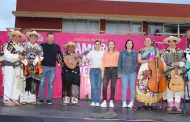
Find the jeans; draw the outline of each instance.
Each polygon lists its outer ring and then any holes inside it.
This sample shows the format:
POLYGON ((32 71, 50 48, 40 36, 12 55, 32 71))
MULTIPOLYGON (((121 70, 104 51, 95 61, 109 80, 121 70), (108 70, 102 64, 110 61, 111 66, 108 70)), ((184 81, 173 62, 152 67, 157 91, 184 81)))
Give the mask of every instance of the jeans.
POLYGON ((131 74, 125 73, 121 74, 122 88, 122 102, 126 102, 126 94, 128 91, 128 82, 130 85, 130 100, 133 101, 134 101, 135 97, 135 84, 136 76, 136 72, 132 73, 129 73, 131 74))
POLYGON ((79 90, 80 92, 80 86, 73 84, 72 85, 72 90, 71 90, 72 92, 72 96, 76 98, 79 98, 79 93, 80 95, 79 90))
POLYGON ((115 92, 115 88, 117 77, 117 67, 112 67, 114 68, 108 67, 106 67, 104 71, 103 86, 103 100, 106 100, 107 98, 107 87, 110 80, 111 78, 111 100, 114 100, 115 92))
POLYGON ((101 77, 101 69, 99 68, 90 68, 90 75, 91 89, 91 96, 92 102, 96 102, 99 103, 100 102, 100 98, 101 84, 101 80, 102 82, 101 77))
POLYGON ((52 98, 53 87, 55 75, 55 67, 43 66, 41 67, 43 67, 43 71, 42 78, 40 84, 40 100, 44 100, 44 90, 46 82, 47 79, 48 81, 48 88, 49 92, 48 90, 48 96, 47 100, 51 100, 52 98))

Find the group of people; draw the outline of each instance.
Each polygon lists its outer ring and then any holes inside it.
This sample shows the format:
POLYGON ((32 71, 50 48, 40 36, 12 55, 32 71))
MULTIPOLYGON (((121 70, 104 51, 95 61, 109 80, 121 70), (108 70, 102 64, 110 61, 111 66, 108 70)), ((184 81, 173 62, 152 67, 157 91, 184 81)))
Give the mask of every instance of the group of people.
MULTIPOLYGON (((169 46, 162 51, 158 51, 151 38, 144 38, 144 47, 138 51, 134 51, 134 42, 130 39, 125 42, 124 48, 120 53, 116 48, 115 42, 111 39, 107 44, 107 49, 105 52, 101 50, 101 41, 97 39, 94 43, 94 48, 87 51, 86 55, 82 55, 75 52, 76 44, 72 42, 69 42, 63 46, 67 50, 63 53, 60 48, 59 45, 54 43, 55 37, 54 33, 47 33, 47 42, 41 44, 37 44, 37 40, 42 36, 35 31, 29 32, 25 35, 18 31, 13 31, 8 33, 10 41, 4 44, 3 49, 3 54, 1 58, 3 66, 4 96, 4 104, 7 106, 14 106, 28 103, 35 104, 39 103, 40 104, 44 103, 44 90, 47 79, 48 81, 48 91, 47 104, 52 104, 52 96, 54 80, 56 73, 55 66, 56 68, 56 60, 62 69, 62 89, 63 105, 66 105, 70 103, 75 104, 79 104, 80 86, 80 71, 79 64, 82 62, 90 62, 90 70, 89 74, 91 86, 91 106, 107 107, 109 102, 109 107, 114 108, 115 89, 117 80, 120 76, 122 85, 121 89, 122 95, 122 107, 127 108, 125 107, 133 108, 135 100, 143 103, 145 108, 151 108, 153 104, 159 102, 161 98, 167 99, 168 106, 167 110, 172 111, 174 107, 176 111, 182 111, 180 108, 181 99, 184 93, 184 90, 176 91, 171 89, 168 85, 163 92, 157 92, 150 90, 148 84, 152 75, 149 63, 154 60, 160 59, 164 67, 162 73, 168 84, 170 83, 172 79, 171 73, 174 69, 176 79, 185 74, 185 67, 188 71, 190 67, 190 63, 189 47, 184 51, 175 45, 181 42, 180 38, 172 36, 166 38, 162 41, 169 46), (110 100, 107 96, 107 89, 110 80, 111 82, 111 90, 110 100), (127 98, 128 88, 130 88, 130 101, 127 103, 127 98), (38 93, 38 89, 40 89, 40 96, 39 101, 35 100, 38 93), (101 89, 101 85, 102 87, 103 100, 100 104, 101 89), (20 41, 27 37, 27 41, 21 44, 20 41), (179 70, 181 74, 177 75, 177 70, 179 70)), ((190 72, 187 72, 188 80, 190 79, 190 72)), ((184 88, 184 83, 182 83, 182 84, 184 88)))

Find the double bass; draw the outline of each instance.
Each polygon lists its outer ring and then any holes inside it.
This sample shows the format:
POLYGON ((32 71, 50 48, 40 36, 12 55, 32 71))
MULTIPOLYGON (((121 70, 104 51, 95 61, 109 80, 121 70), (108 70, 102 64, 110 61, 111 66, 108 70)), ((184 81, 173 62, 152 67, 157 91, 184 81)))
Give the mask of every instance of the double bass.
MULTIPOLYGON (((154 58, 155 59, 149 61, 148 66, 151 72, 151 77, 149 78, 148 85, 148 89, 153 92, 159 93, 163 93, 167 88, 167 81, 163 74, 164 66, 164 64, 160 57, 158 57, 154 58)), ((156 52, 156 47, 154 42, 153 45, 155 49, 156 52)))
POLYGON ((161 93, 165 91, 167 87, 167 83, 166 79, 163 75, 164 66, 163 62, 160 58, 156 58, 152 60, 151 60, 148 65, 150 70, 151 70, 151 76, 148 82, 148 87, 150 91, 158 93, 161 93))

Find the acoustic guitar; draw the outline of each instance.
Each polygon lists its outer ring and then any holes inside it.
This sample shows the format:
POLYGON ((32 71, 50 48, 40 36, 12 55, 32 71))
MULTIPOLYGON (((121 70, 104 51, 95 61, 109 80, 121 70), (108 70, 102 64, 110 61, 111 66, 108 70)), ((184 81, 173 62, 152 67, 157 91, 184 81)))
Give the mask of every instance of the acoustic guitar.
POLYGON ((65 64, 68 68, 72 69, 76 68, 77 64, 81 62, 83 60, 81 59, 83 55, 87 55, 91 49, 89 49, 87 50, 81 54, 79 54, 75 53, 71 55, 67 55, 63 57, 63 60, 65 64))
MULTIPOLYGON (((182 75, 183 71, 182 73, 182 70, 179 69, 179 66, 175 66, 175 69, 170 72, 171 79, 169 83, 169 89, 174 92, 182 92, 184 89, 184 81, 182 75)), ((177 54, 176 57, 177 59, 177 54)))

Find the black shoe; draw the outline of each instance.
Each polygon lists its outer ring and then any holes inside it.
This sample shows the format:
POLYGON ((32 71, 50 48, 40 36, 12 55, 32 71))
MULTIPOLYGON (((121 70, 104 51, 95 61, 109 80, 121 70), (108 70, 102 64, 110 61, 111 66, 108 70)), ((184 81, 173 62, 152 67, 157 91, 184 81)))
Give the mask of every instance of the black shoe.
POLYGON ((36 103, 38 104, 43 104, 44 102, 44 100, 38 100, 40 101, 36 103))
POLYGON ((47 100, 47 104, 51 105, 52 104, 51 100, 47 100))
POLYGON ((190 103, 190 100, 185 100, 186 103, 190 103))
POLYGON ((153 110, 153 106, 148 106, 149 111, 150 110, 153 110))
POLYGON ((147 108, 149 107, 145 105, 143 106, 142 106, 145 110, 149 109, 147 108))

